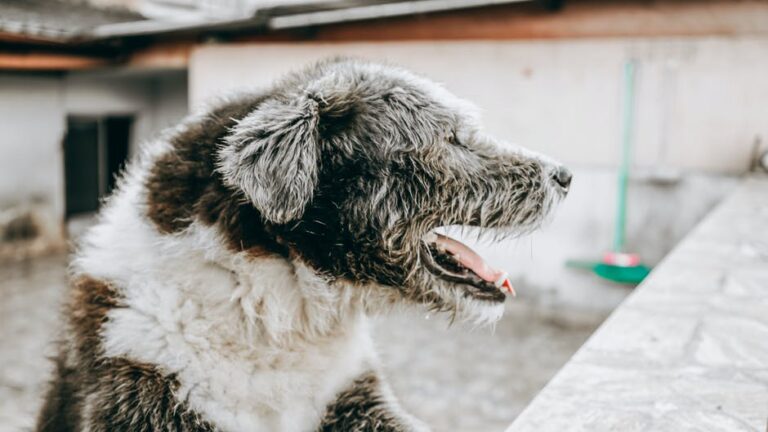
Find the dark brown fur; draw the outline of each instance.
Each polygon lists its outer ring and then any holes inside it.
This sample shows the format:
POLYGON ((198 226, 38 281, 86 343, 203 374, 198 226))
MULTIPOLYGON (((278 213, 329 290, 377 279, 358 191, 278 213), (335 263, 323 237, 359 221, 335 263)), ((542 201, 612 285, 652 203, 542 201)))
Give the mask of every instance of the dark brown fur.
POLYGON ((391 411, 391 406, 384 398, 381 392, 381 383, 379 377, 373 372, 368 372, 353 382, 350 388, 339 394, 336 401, 328 407, 324 418, 318 432, 399 432, 409 430, 391 411))
POLYGON ((215 172, 215 153, 223 138, 234 124, 260 102, 260 98, 253 97, 226 104, 206 114, 202 121, 188 124, 185 130, 170 139, 174 150, 159 158, 152 168, 146 184, 148 195, 147 215, 162 233, 176 233, 186 228, 196 219, 208 225, 217 225, 228 241, 227 246, 234 251, 247 251, 252 254, 261 255, 266 252, 276 252, 285 254, 284 248, 275 242, 262 223, 258 211, 248 202, 241 192, 225 186, 219 174, 215 172))

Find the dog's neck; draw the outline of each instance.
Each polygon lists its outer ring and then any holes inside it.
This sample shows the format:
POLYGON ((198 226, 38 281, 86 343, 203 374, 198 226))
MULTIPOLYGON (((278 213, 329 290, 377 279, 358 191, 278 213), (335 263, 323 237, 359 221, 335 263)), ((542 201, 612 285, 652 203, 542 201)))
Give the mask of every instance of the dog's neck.
POLYGON ((173 235, 161 234, 142 213, 143 192, 140 185, 129 180, 119 194, 103 212, 100 222, 85 237, 73 264, 73 271, 112 282, 123 295, 132 295, 131 290, 141 290, 140 286, 151 286, 156 290, 181 290, 184 295, 200 299, 201 307, 227 305, 228 313, 237 315, 243 343, 258 343, 287 344, 297 341, 307 342, 330 335, 342 328, 349 328, 349 322, 357 320, 364 311, 364 298, 368 290, 324 278, 298 259, 269 253, 258 256, 244 252, 234 252, 226 247, 225 240, 215 226, 193 223, 182 232, 173 235))
MULTIPOLYGON (((124 306, 111 311, 102 331, 105 354, 110 357, 123 357, 160 367, 164 372, 174 374, 179 381, 178 398, 189 401, 190 406, 226 430, 306 430, 319 421, 318 417, 339 391, 376 362, 360 297, 355 288, 330 284, 301 263, 279 256, 248 257, 226 251, 217 241, 217 234, 208 227, 193 226, 176 236, 164 236, 138 231, 139 235, 110 254, 123 260, 117 265, 104 253, 86 248, 79 264, 83 270, 94 269, 95 275, 113 282, 121 295, 124 306), (106 259, 102 266, 91 259, 106 259)), ((110 226, 109 233, 119 232, 117 226, 110 226)), ((103 244, 115 244, 105 238, 103 244)))
POLYGON ((229 300, 239 304, 243 319, 269 344, 290 344, 298 339, 307 342, 326 338, 346 329, 364 313, 363 291, 342 283, 336 283, 320 275, 299 260, 273 255, 261 257, 242 257, 234 256, 218 264, 231 271, 236 281, 229 300))

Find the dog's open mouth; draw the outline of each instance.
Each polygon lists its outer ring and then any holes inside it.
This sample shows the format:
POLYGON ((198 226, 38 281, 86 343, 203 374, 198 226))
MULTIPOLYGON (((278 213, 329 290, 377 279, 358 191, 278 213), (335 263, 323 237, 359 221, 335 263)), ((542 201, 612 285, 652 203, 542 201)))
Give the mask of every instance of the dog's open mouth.
POLYGON ((424 254, 424 263, 426 268, 436 276, 448 281, 470 287, 468 294, 478 299, 497 301, 503 301, 506 294, 516 295, 506 272, 493 268, 478 254, 466 245, 455 239, 431 230, 423 239, 426 250, 424 254))

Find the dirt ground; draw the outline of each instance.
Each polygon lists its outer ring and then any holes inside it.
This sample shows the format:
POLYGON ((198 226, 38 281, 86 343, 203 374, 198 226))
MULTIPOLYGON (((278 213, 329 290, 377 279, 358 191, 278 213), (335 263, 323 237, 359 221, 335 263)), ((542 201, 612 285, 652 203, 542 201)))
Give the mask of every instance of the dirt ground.
MULTIPOLYGON (((424 420, 437 431, 501 432, 589 336, 602 318, 580 319, 577 325, 558 314, 544 313, 522 301, 515 301, 495 328, 470 329, 459 325, 449 326, 443 318, 415 313, 397 315, 375 320, 375 336, 388 376, 396 394, 408 410, 424 420)), ((61 255, 18 263, 0 265, 0 432, 31 431, 50 367, 46 356, 52 355, 52 342, 58 323, 58 306, 64 286, 66 258, 61 255)))

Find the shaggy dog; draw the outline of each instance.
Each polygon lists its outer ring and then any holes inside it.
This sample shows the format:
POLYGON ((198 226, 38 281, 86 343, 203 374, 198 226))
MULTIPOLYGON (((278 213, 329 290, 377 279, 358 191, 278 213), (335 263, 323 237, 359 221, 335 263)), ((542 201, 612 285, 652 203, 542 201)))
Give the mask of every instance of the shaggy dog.
POLYGON ((401 69, 353 60, 332 60, 291 75, 265 91, 241 97, 188 120, 155 142, 131 165, 74 259, 64 332, 54 378, 39 419, 38 431, 411 431, 428 429, 400 408, 378 371, 377 359, 368 333, 367 316, 406 302, 477 322, 492 322, 503 314, 505 276, 461 243, 434 230, 449 225, 478 226, 499 236, 533 230, 568 189, 570 175, 565 169, 527 152, 506 150, 480 133, 472 108, 436 84, 401 69))

